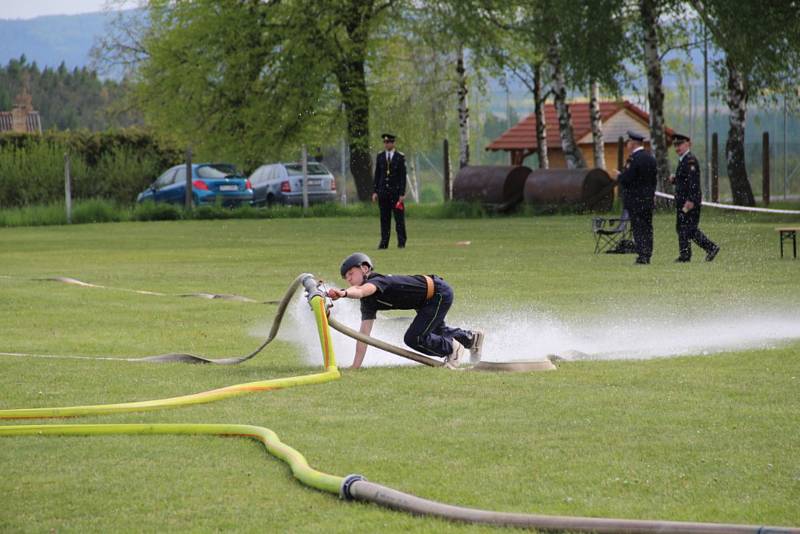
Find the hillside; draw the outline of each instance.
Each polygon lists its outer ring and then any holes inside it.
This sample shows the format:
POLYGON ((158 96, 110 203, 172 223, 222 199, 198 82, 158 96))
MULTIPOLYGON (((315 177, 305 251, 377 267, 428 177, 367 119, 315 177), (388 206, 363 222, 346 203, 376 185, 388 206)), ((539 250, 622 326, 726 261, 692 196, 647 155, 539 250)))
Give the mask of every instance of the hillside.
POLYGON ((45 16, 27 20, 18 20, 0 19, 0 64, 6 65, 11 59, 18 59, 24 54, 30 64, 35 62, 39 68, 49 67, 57 68, 63 61, 68 69, 86 67, 90 64, 89 52, 96 37, 103 34, 107 22, 116 15, 112 13, 97 12, 88 14, 45 16))

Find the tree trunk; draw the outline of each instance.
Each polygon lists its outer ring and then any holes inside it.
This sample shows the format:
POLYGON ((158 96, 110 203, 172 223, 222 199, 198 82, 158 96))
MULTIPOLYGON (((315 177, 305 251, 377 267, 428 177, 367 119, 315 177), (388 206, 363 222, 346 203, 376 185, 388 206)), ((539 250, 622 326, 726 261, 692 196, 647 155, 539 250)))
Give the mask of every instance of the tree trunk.
POLYGON ((755 200, 746 170, 744 145, 747 101, 746 83, 742 74, 728 57, 726 64, 728 74, 727 87, 727 102, 730 112, 728 138, 726 144, 726 162, 734 205, 755 206, 755 200))
POLYGON ((365 66, 367 55, 369 28, 375 14, 373 8, 374 0, 351 0, 347 9, 350 15, 345 19, 345 27, 349 40, 336 58, 338 65, 336 76, 342 100, 345 107, 345 115, 347 123, 347 139, 350 151, 350 167, 356 187, 358 197, 361 202, 370 200, 373 190, 372 159, 369 140, 369 96, 366 83, 365 66))
POLYGON ((358 199, 362 201, 370 200, 373 190, 373 181, 371 161, 371 154, 369 148, 369 105, 363 61, 351 61, 337 73, 337 79, 344 106, 347 128, 347 140, 350 152, 350 167, 356 188, 358 199))
POLYGON ((593 140, 594 167, 598 168, 605 168, 604 146, 601 115, 599 105, 599 83, 593 80, 590 86, 590 99, 589 103, 591 128, 593 140))
POLYGON ((586 164, 583 158, 582 154, 575 141, 571 120, 571 116, 566 99, 567 94, 559 47, 558 39, 554 38, 548 50, 548 60, 553 70, 552 78, 554 95, 554 103, 557 111, 562 149, 568 168, 585 168, 586 164))
POLYGON ((544 110, 544 105, 546 98, 542 98, 542 64, 538 63, 532 66, 533 78, 533 89, 534 109, 536 120, 536 133, 537 145, 538 165, 540 169, 549 169, 548 149, 546 134, 546 120, 544 110))
POLYGON ((640 0, 640 7, 641 21, 644 37, 644 57, 648 86, 648 97, 650 112, 651 143, 657 163, 657 184, 658 190, 663 191, 669 175, 669 165, 667 157, 667 148, 664 115, 664 96, 662 82, 661 62, 658 50, 659 45, 657 32, 658 16, 658 0, 640 0))
POLYGON ((458 107, 459 129, 459 168, 463 168, 469 165, 469 110, 467 100, 468 91, 466 73, 464 62, 464 50, 462 45, 459 44, 456 70, 458 78, 458 107))

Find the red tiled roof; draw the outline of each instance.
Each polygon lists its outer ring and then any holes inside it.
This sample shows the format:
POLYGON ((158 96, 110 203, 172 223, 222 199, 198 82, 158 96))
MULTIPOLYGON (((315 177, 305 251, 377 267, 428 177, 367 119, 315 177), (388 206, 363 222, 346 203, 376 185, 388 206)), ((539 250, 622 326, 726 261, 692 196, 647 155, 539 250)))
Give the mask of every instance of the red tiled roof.
MULTIPOLYGON (((534 114, 530 114, 490 143, 485 149, 494 151, 503 150, 535 150, 537 145, 536 138, 536 118, 534 114)), ((573 130, 576 141, 591 132, 591 127, 588 102, 570 103, 569 109, 571 114, 573 130)), ((603 101, 599 103, 601 118, 604 122, 623 109, 627 110, 640 119, 645 125, 649 125, 649 114, 627 101, 603 101)), ((561 143, 558 125, 558 119, 554 104, 550 103, 545 105, 546 136, 548 148, 561 148, 561 143)), ((671 136, 672 130, 667 127, 667 131, 671 136)), ((609 142, 616 142, 616 140, 609 140, 609 142)))

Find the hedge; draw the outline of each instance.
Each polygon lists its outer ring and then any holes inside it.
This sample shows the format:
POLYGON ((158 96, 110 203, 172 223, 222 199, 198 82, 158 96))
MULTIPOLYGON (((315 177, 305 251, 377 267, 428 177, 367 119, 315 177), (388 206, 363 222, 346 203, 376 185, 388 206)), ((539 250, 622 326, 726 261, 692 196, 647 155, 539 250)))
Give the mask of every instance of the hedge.
POLYGON ((140 128, 95 133, 87 132, 63 132, 49 131, 41 135, 35 134, 7 133, 0 134, 0 209, 47 204, 64 200, 64 153, 69 154, 72 182, 72 194, 75 201, 96 198, 105 199, 121 205, 132 204, 138 192, 142 191, 165 169, 182 161, 183 151, 175 145, 158 139, 140 128))

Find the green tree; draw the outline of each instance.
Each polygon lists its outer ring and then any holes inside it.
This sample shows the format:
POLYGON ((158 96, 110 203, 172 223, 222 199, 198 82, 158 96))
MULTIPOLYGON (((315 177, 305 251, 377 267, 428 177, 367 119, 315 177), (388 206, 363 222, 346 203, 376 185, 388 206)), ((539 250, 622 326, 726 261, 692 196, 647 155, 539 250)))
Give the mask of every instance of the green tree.
POLYGON ((17 59, 13 59, 4 67, 0 67, 0 109, 9 110, 14 104, 15 97, 25 88, 31 93, 33 107, 39 112, 43 129, 85 129, 96 131, 114 127, 125 127, 141 123, 142 117, 132 109, 125 114, 113 113, 111 109, 126 99, 129 93, 128 85, 111 80, 99 80, 96 71, 84 67, 69 70, 64 63, 55 69, 49 68, 39 69, 36 63, 29 64, 24 55, 17 59))
POLYGON ((345 123, 350 150, 350 162, 360 199, 368 199, 372 191, 371 158, 369 147, 369 119, 370 105, 367 77, 371 41, 393 1, 351 0, 276 2, 263 3, 257 0, 176 2, 151 0, 148 5, 149 25, 143 38, 137 39, 145 53, 139 52, 140 101, 149 119, 161 129, 169 129, 202 150, 251 163, 297 148, 301 144, 318 144, 327 139, 340 121, 345 123))
POLYGON ((599 83, 612 92, 617 92, 622 78, 625 36, 622 0, 569 0, 562 2, 551 0, 475 0, 469 7, 459 11, 466 22, 462 25, 466 44, 501 72, 509 71, 532 91, 537 122, 537 143, 540 166, 547 167, 547 151, 543 105, 549 95, 553 95, 558 114, 562 148, 570 166, 586 166, 575 142, 567 98, 570 88, 586 92, 593 83, 599 83))
POLYGON ((755 200, 745 166, 744 140, 747 106, 751 99, 763 98, 773 89, 781 90, 792 84, 797 84, 800 79, 800 5, 796 2, 773 2, 759 3, 730 0, 692 0, 692 4, 708 28, 714 41, 725 53, 725 58, 716 64, 716 68, 726 82, 726 100, 730 111, 728 138, 726 144, 726 160, 734 204, 754 206, 755 200))

